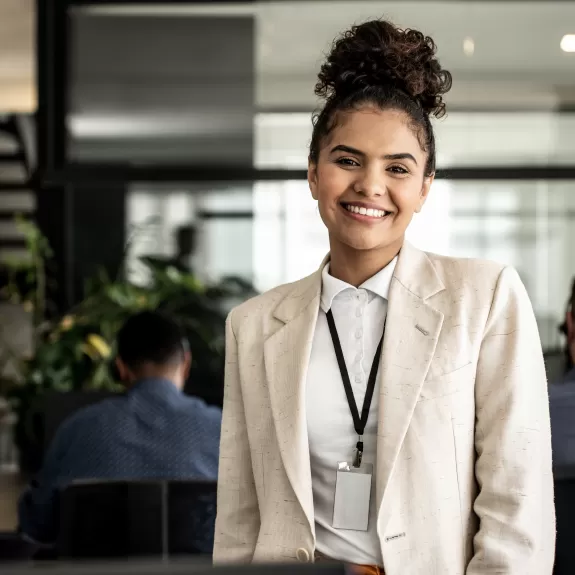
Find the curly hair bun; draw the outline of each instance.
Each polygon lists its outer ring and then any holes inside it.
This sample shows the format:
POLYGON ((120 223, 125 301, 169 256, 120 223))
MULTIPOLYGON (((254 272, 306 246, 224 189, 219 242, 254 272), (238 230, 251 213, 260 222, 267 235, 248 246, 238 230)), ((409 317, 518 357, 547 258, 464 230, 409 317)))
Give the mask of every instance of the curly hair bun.
POLYGON ((353 27, 335 40, 326 61, 321 68, 315 88, 315 94, 327 100, 344 98, 348 95, 362 89, 380 86, 389 86, 404 92, 418 103, 427 114, 440 118, 445 115, 445 104, 442 96, 451 89, 452 79, 450 72, 442 69, 436 55, 436 45, 432 39, 418 31, 409 29, 403 30, 386 21, 374 20, 353 27))

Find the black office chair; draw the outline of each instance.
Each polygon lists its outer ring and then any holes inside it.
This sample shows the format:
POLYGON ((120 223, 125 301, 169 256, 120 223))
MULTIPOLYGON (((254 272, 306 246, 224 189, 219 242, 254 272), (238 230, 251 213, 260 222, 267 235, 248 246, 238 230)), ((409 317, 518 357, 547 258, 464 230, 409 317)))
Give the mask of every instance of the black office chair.
POLYGON ((555 500, 557 533, 554 575, 573 575, 575 570, 575 480, 571 478, 555 479, 555 500))
POLYGON ((100 482, 78 482, 65 489, 60 496, 59 534, 57 544, 58 558, 106 559, 124 557, 166 557, 180 555, 212 555, 216 510, 216 483, 191 481, 104 481, 100 482))

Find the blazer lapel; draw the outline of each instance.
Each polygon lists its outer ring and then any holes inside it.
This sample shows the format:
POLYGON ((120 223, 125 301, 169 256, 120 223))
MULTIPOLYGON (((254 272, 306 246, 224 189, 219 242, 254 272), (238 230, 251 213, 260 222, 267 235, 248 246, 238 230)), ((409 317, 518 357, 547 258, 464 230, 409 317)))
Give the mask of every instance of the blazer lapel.
POLYGON ((382 352, 377 460, 377 494, 380 518, 383 519, 387 505, 386 492, 392 472, 408 428, 424 381, 434 354, 443 321, 443 314, 429 305, 426 299, 443 290, 444 286, 426 255, 406 242, 402 248, 391 285, 384 343, 382 352))
POLYGON ((315 534, 315 529, 309 448, 305 404, 305 381, 319 308, 321 288, 321 270, 295 284, 295 289, 281 301, 274 313, 275 318, 282 322, 281 327, 265 341, 264 348, 265 365, 269 388, 271 405, 281 457, 289 480, 302 508, 307 516, 312 534, 315 534))

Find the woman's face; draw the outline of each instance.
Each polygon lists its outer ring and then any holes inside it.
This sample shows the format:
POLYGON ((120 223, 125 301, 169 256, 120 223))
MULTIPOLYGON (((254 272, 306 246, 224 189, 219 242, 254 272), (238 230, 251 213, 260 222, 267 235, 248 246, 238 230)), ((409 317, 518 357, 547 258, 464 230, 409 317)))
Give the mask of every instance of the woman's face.
POLYGON ((318 201, 320 214, 329 232, 332 251, 340 245, 357 250, 400 249, 406 229, 415 213, 420 211, 427 197, 433 176, 425 176, 426 154, 422 149, 405 113, 394 110, 381 111, 373 107, 366 107, 361 109, 339 114, 338 123, 322 143, 317 164, 310 164, 308 171, 308 180, 313 197, 318 201))

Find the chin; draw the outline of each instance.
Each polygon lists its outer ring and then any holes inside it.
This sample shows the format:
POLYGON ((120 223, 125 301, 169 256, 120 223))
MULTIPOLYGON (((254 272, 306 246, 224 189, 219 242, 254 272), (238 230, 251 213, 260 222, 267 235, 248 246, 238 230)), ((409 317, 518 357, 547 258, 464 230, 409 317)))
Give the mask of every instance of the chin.
POLYGON ((347 243, 348 247, 359 252, 366 252, 376 250, 382 247, 380 243, 375 243, 377 244, 366 242, 354 242, 352 243, 347 243))
POLYGON ((378 250, 384 248, 388 245, 386 242, 352 241, 339 241, 343 244, 348 248, 358 252, 368 252, 378 250))
POLYGON ((368 238, 364 237, 360 238, 347 237, 345 238, 339 238, 339 241, 348 247, 354 250, 363 252, 384 249, 393 244, 397 243, 397 239, 393 238, 368 238))

